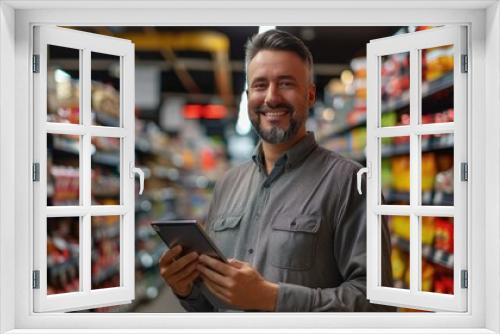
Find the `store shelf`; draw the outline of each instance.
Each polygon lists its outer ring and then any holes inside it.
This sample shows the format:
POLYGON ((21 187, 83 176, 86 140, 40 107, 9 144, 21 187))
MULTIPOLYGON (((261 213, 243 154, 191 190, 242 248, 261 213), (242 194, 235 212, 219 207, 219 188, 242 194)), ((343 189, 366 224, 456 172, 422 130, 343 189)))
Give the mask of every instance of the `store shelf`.
POLYGON ((60 263, 50 263, 50 254, 48 259, 49 265, 52 275, 59 275, 67 271, 68 269, 73 268, 78 268, 79 264, 79 258, 78 256, 74 256, 69 258, 64 262, 60 263))
MULTIPOLYGON (((422 247, 422 256, 427 260, 435 264, 445 267, 449 269, 453 269, 453 262, 454 258, 453 254, 447 252, 433 247, 429 245, 424 244, 422 247)), ((392 245, 396 247, 405 252, 409 252, 410 246, 409 241, 397 235, 391 235, 391 241, 392 245)))
POLYGON ((106 268, 101 268, 96 275, 95 272, 92 276, 92 283, 93 287, 101 285, 105 282, 118 275, 119 275, 119 263, 117 260, 116 262, 111 264, 106 268))
POLYGON ((151 145, 149 141, 146 138, 136 137, 135 144, 135 148, 136 152, 144 154, 155 155, 155 152, 152 151, 151 145))
MULTIPOLYGON (((424 82, 422 85, 422 98, 425 99, 440 91, 447 89, 453 86, 453 72, 449 72, 440 78, 430 82, 424 82)), ((328 139, 341 136, 358 127, 365 126, 366 124, 366 114, 359 117, 356 123, 344 125, 334 128, 331 134, 325 135, 321 141, 322 143, 328 139)), ((409 105, 409 95, 402 98, 390 100, 382 105, 382 113, 385 113, 400 109, 409 105)))
MULTIPOLYGON (((422 99, 427 98, 438 92, 453 86, 453 82, 454 74, 452 71, 433 81, 422 83, 422 99)), ((383 113, 396 110, 409 105, 409 93, 408 96, 398 99, 391 100, 385 103, 383 103, 381 109, 383 113)))
POLYGON ((113 127, 119 127, 120 123, 119 118, 106 114, 102 112, 93 112, 93 115, 95 115, 95 119, 98 124, 99 125, 113 127))
POLYGON ((343 125, 335 128, 332 132, 332 134, 328 135, 325 136, 325 140, 329 138, 337 137, 338 136, 343 135, 348 132, 358 127, 366 125, 367 117, 365 112, 363 115, 359 116, 358 120, 355 123, 343 125))
POLYGON ((107 166, 114 167, 118 167, 120 164, 120 157, 113 153, 95 152, 92 156, 92 162, 95 163, 107 166))
MULTIPOLYGON (((409 142, 405 144, 389 145, 383 146, 381 154, 383 158, 387 158, 395 156, 408 155, 410 152, 409 142)), ((451 150, 455 147, 453 143, 447 143, 433 142, 429 141, 422 144, 422 153, 441 151, 451 150)), ((350 159, 357 161, 365 161, 366 157, 364 152, 352 152, 348 151, 346 152, 338 152, 343 156, 350 159)))
POLYGON ((120 226, 104 227, 100 226, 97 234, 92 236, 93 240, 93 242, 99 242, 103 240, 110 239, 119 238, 120 234, 120 226))
MULTIPOLYGON (((430 191, 422 193, 422 205, 431 206, 453 206, 453 194, 449 194, 438 192, 434 192, 436 193, 430 191)), ((404 202, 409 203, 410 199, 409 196, 409 192, 401 192, 390 190, 384 193, 384 199, 386 203, 404 202)))
MULTIPOLYGON (((406 144, 388 145, 383 147, 381 154, 384 158, 396 156, 401 155, 408 155, 410 152, 410 143, 404 143, 406 144)), ((429 141, 422 144, 422 153, 440 151, 453 149, 454 147, 453 143, 444 143, 433 141, 429 141)))
POLYGON ((49 153, 51 151, 54 153, 60 153, 74 155, 79 156, 79 153, 78 142, 74 141, 66 140, 54 140, 53 147, 48 149, 49 153))

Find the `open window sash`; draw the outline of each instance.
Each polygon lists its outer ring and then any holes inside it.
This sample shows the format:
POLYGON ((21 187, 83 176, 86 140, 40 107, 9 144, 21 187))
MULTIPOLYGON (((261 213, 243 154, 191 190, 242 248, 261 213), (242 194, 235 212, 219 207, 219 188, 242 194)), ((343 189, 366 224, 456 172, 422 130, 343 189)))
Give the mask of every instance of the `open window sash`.
MULTIPOLYGON (((34 161, 33 280, 33 312, 60 311, 64 312, 129 303, 134 299, 134 170, 134 46, 130 41, 111 37, 51 26, 34 27, 33 63, 34 161), (113 102, 118 122, 108 126, 93 122, 94 92, 92 78, 92 56, 115 57, 117 66, 109 69, 119 73, 119 97, 113 102), (95 273, 94 263, 97 251, 92 239, 100 236, 94 231, 96 222, 107 226, 107 231, 113 231, 114 242, 119 253, 114 263, 115 283, 96 287, 95 282, 104 277, 106 270, 95 273), (57 139, 61 155, 71 156, 72 166, 67 166, 65 173, 74 174, 71 182, 77 183, 77 199, 72 203, 47 201, 54 192, 54 166, 48 162, 48 157, 54 149, 57 139), (93 166, 97 163, 111 164, 120 174, 114 178, 108 177, 119 190, 115 191, 116 204, 96 203, 93 198, 94 175, 93 166), (69 72, 54 67, 48 50, 70 50, 75 56, 72 62, 79 81, 75 86, 69 72), (70 115, 60 115, 56 111, 49 117, 49 106, 53 105, 54 95, 61 101, 72 95, 77 106, 69 107, 60 102, 57 110, 70 115), (109 153, 93 144, 97 141, 117 143, 116 154, 109 159, 109 153), (116 219, 112 230, 108 225, 110 219, 116 219), (71 237, 62 237, 69 230, 74 232, 71 237), (50 85, 55 86, 57 91, 49 92, 50 85), (49 251, 59 256, 51 256, 49 262, 49 251), (47 283, 54 276, 55 283, 47 283)), ((53 54, 57 57, 64 58, 64 54, 53 54)), ((106 188, 101 186, 104 192, 112 190, 106 188)), ((105 263, 100 268, 109 269, 105 263)))
POLYGON ((468 59, 466 39, 466 27, 447 26, 373 40, 367 46, 367 165, 369 169, 367 181, 367 266, 367 295, 371 302, 407 308, 436 311, 467 311, 467 269, 467 182, 463 170, 467 165, 467 85, 468 59), (423 244, 422 223, 424 217, 444 218, 453 222, 453 252, 447 256, 447 265, 453 273, 452 292, 437 293, 423 287, 423 262, 427 260, 426 248, 423 244), (453 168, 453 191, 452 204, 426 203, 423 193, 422 157, 425 139, 434 136, 452 136, 453 168), (382 284, 381 224, 383 218, 404 217, 408 222, 409 240, 405 241, 409 255, 409 287, 382 284), (401 205, 385 205, 381 196, 383 184, 382 158, 387 157, 387 139, 394 140, 399 138, 406 140, 410 171, 408 176, 409 188, 407 202, 401 205), (409 61, 409 90, 406 96, 401 95, 396 103, 385 101, 383 86, 388 84, 384 73, 383 63, 386 57, 402 53, 409 61), (454 119, 441 122, 429 122, 423 112, 424 98, 439 91, 443 80, 450 80, 444 86, 452 89, 454 119), (423 52, 433 52, 445 46, 448 50, 448 60, 452 57, 452 68, 445 79, 432 81, 422 73, 424 67, 423 52), (409 109, 409 117, 402 125, 392 124, 388 126, 381 120, 384 114, 403 105, 409 109))

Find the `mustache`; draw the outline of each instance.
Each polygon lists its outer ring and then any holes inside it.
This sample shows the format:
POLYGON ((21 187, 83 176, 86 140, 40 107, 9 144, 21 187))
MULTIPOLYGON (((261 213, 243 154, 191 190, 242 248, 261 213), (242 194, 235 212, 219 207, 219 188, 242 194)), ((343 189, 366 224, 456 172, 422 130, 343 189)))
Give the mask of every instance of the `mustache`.
POLYGON ((254 109, 255 112, 260 114, 265 113, 272 111, 276 109, 284 109, 289 113, 293 113, 294 109, 292 105, 287 103, 281 103, 279 104, 278 104, 271 106, 264 104, 259 106, 254 109))

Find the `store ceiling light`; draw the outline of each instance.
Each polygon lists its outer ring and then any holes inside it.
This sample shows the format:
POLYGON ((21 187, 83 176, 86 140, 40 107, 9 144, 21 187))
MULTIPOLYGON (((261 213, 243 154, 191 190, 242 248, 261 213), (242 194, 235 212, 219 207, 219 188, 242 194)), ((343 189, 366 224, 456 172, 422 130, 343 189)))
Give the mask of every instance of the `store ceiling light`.
POLYGON ((57 83, 62 83, 67 82, 71 80, 71 76, 66 72, 60 69, 56 69, 54 72, 54 78, 57 83))
POLYGON ((270 30, 276 29, 276 26, 259 26, 259 30, 258 32, 259 34, 264 32, 270 30))
POLYGON ((354 79, 354 77, 353 73, 349 70, 343 70, 341 74, 341 80, 343 84, 347 86, 352 84, 354 79))

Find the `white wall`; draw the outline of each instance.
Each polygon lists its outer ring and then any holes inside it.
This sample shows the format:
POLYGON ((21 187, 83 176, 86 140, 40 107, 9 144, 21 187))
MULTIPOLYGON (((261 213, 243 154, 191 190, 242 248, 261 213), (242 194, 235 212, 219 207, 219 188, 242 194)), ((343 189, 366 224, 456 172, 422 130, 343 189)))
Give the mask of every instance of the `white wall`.
POLYGON ((14 200, 13 191, 15 184, 14 159, 14 132, 15 114, 13 98, 5 98, 14 96, 14 10, 3 3, 0 3, 0 50, 3 50, 0 59, 0 189, 11 189, 12 192, 0 191, 0 255, 0 286, 2 295, 0 301, 0 333, 14 328, 14 319, 13 306, 8 302, 14 300, 14 272, 9 268, 13 268, 14 256, 4 256, 4 254, 14 254, 14 225, 4 223, 8 221, 14 221, 14 200))
POLYGON ((500 309, 499 305, 500 295, 500 286, 491 283, 500 280, 500 255, 493 246, 500 244, 500 207, 499 203, 500 195, 500 137, 499 133, 500 125, 500 14, 500 5, 497 3, 489 7, 487 14, 486 27, 486 83, 486 98, 489 117, 486 122, 486 152, 487 162, 485 167, 486 185, 486 207, 485 218, 490 227, 489 233, 486 234, 486 286, 492 286, 486 293, 486 307, 489 311, 486 317, 486 327, 496 332, 500 332, 500 309))

